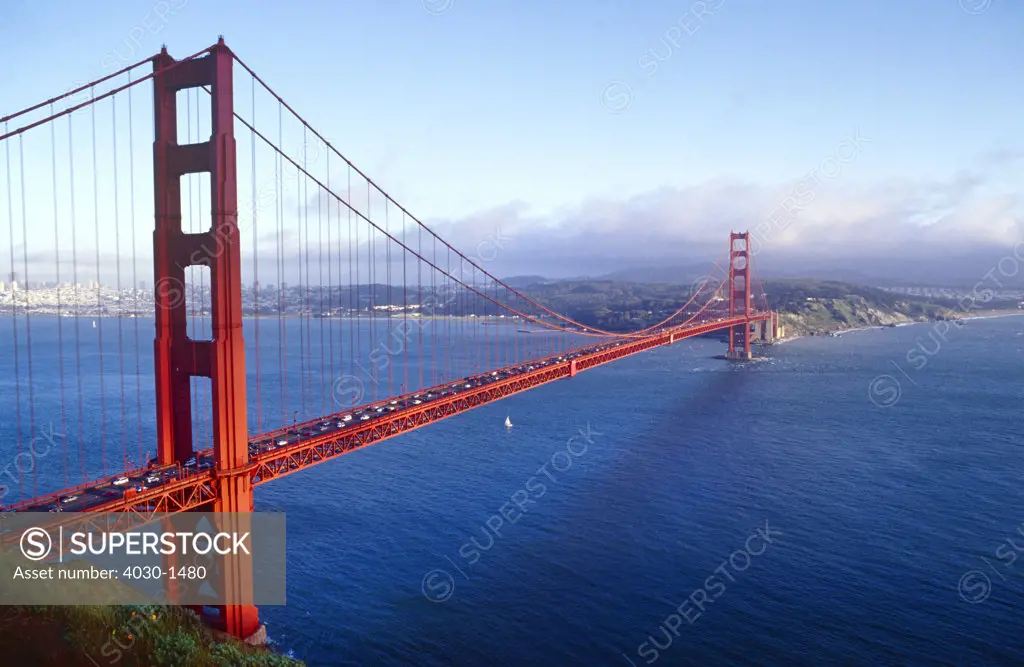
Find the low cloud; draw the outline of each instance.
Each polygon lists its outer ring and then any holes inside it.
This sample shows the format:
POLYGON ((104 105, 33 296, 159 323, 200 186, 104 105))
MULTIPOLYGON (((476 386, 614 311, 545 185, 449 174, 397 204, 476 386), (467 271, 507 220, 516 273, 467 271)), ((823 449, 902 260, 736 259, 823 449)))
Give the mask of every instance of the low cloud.
MULTIPOLYGON (((496 262, 503 273, 534 273, 552 277, 602 274, 636 266, 684 264, 725 260, 729 231, 749 231, 754 235, 760 266, 777 268, 794 261, 808 263, 857 258, 945 258, 1009 247, 1024 239, 1024 201, 1017 191, 999 186, 979 173, 966 171, 946 180, 929 182, 892 182, 870 186, 853 187, 837 182, 823 182, 784 215, 778 213, 780 206, 807 179, 796 179, 769 187, 725 179, 687 187, 660 189, 625 199, 592 199, 552 217, 535 216, 522 201, 490 209, 457 220, 432 223, 437 232, 458 247, 471 247, 480 233, 498 228, 515 240, 496 262)), ((982 158, 984 167, 1020 159, 1019 153, 1006 151, 982 158)))
MULTIPOLYGON (((1024 238, 1024 196, 998 176, 1014 173, 1024 155, 1020 150, 1006 149, 981 155, 970 168, 940 181, 891 181, 869 185, 854 185, 842 177, 811 182, 807 175, 768 185, 723 178, 685 187, 661 188, 627 198, 592 198, 552 213, 538 213, 525 201, 513 201, 457 219, 424 219, 425 223, 442 238, 497 276, 538 275, 552 278, 602 275, 648 267, 679 268, 701 272, 726 261, 728 232, 749 230, 754 236, 755 264, 765 274, 834 276, 828 272, 841 269, 849 279, 867 281, 907 277, 935 282, 952 273, 971 281, 1024 238)), ((254 279, 253 240, 257 239, 260 282, 297 282, 302 268, 302 282, 343 284, 352 279, 368 283, 372 264, 374 282, 385 282, 389 256, 393 282, 401 282, 403 258, 406 275, 428 283, 441 273, 417 266, 415 259, 375 231, 373 249, 367 246, 371 228, 330 196, 312 193, 307 198, 286 193, 283 220, 274 201, 261 205, 260 226, 253 231, 250 211, 241 212, 243 280, 254 279), (358 235, 359 251, 348 252, 358 235)), ((444 246, 406 220, 404 239, 445 271, 460 272, 458 260, 444 246)), ((32 280, 53 279, 56 261, 53 250, 33 246, 24 258, 22 244, 15 243, 16 270, 23 279, 25 259, 32 280)), ((60 254, 61 280, 69 280, 77 268, 80 282, 96 276, 95 248, 79 248, 77 264, 67 247, 60 254)), ((130 284, 132 254, 137 254, 138 279, 152 281, 152 257, 149 239, 141 235, 134 252, 122 246, 122 284, 130 284)), ((392 205, 385 210, 382 197, 373 196, 369 205, 373 221, 402 239, 402 213, 392 205)), ((106 246, 101 251, 101 280, 112 283, 117 262, 106 246)), ((354 202, 355 210, 366 213, 365 184, 354 202)))

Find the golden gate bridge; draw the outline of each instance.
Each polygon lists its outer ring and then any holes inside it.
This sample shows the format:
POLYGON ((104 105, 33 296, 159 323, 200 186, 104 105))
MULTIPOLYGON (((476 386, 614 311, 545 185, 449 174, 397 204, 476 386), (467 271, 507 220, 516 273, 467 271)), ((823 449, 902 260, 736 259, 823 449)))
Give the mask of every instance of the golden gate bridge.
MULTIPOLYGON (((756 279, 747 233, 730 233, 727 269, 704 279, 686 302, 655 324, 624 334, 580 323, 508 285, 428 227, 355 166, 220 40, 216 44, 179 61, 162 52, 76 89, 1 118, 0 149, 7 217, 11 285, 0 288, 10 321, 9 400, 16 419, 6 433, 3 454, 33 464, 6 467, 5 512, 123 512, 142 517, 189 511, 252 512, 256 486, 471 409, 628 356, 710 332, 728 332, 727 359, 751 359, 751 343, 775 338, 779 323, 756 279), (49 442, 60 448, 61 470, 39 470, 34 449, 43 415, 53 423, 49 442), (149 262, 139 224, 152 233, 153 291, 142 289, 138 266, 149 262), (147 308, 156 318, 152 352, 139 321, 147 308), (153 369, 153 397, 141 382, 143 362, 153 369), (136 122, 138 111, 152 116, 148 127, 136 122), (284 149, 293 138, 302 142, 298 153, 284 149), (248 85, 236 85, 236 66, 248 85), (370 369, 359 361, 369 349, 370 369), (152 159, 151 177, 140 166, 152 159)), ((237 637, 249 637, 260 627, 254 605, 224 605, 211 623, 237 637)))

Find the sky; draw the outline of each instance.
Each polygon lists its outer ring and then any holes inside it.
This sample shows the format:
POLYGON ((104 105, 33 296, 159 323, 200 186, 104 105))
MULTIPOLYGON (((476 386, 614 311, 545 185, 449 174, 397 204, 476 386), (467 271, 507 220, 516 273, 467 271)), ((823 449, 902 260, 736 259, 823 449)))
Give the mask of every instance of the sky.
MULTIPOLYGON (((802 1, 706 0, 702 2, 410 0, 395 2, 148 0, 57 2, 7 1, 0 29, 0 48, 9 64, 0 73, 0 113, 5 115, 157 52, 163 43, 176 58, 197 52, 223 35, 229 47, 342 152, 413 213, 467 254, 496 233, 508 239, 493 267, 503 274, 594 275, 639 265, 723 259, 730 229, 754 232, 759 258, 767 264, 903 256, 950 257, 976 250, 997 259, 1024 237, 1019 187, 1024 149, 1020 136, 1023 5, 1005 0, 802 1)), ((54 198, 42 191, 51 178, 49 135, 25 133, 25 172, 17 168, 19 146, 0 141, 0 173, 14 174, 13 193, 0 186, 14 213, 0 206, 0 266, 6 274, 11 244, 20 249, 20 181, 28 181, 28 202, 54 198), (3 170, 4 148, 11 149, 15 167, 3 170)), ((127 208, 143 206, 151 177, 144 117, 134 168, 141 185, 127 208)), ((107 111, 100 111, 100 144, 124 130, 107 111)), ((235 68, 236 108, 249 107, 249 81, 235 68)), ((28 213, 25 235, 34 254, 47 246, 33 229, 39 211, 28 213)), ((109 214, 98 231, 83 234, 81 252, 94 252, 95 238, 107 238, 109 214)), ((273 108, 262 103, 253 110, 273 126, 273 108)), ((92 224, 88 204, 77 210, 78 225, 92 224)), ((145 91, 134 100, 138 114, 149 113, 145 91)), ((112 207, 113 198, 104 191, 95 209, 112 207)), ((76 142, 89 139, 76 126, 76 142)))

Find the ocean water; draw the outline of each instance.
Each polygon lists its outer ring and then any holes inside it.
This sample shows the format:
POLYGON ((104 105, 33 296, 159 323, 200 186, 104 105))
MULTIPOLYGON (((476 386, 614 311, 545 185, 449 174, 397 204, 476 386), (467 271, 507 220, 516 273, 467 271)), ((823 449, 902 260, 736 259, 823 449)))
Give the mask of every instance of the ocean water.
MULTIPOLYGON (((767 361, 734 365, 713 358, 724 346, 702 339, 654 350, 521 394, 257 488, 256 510, 287 512, 288 605, 260 609, 276 648, 316 665, 1024 665, 1024 558, 1024 455, 1019 416, 1024 390, 1024 318, 972 320, 948 332, 929 324, 848 333, 839 338, 806 338, 771 347, 767 361)), ((49 459, 38 462, 41 479, 53 474, 49 459)))
POLYGON ((509 399, 259 489, 257 506, 289 513, 289 605, 262 611, 274 640, 314 665, 1002 665, 1023 663, 1024 568, 1014 547, 1024 548, 1024 456, 1019 425, 1024 376, 1024 319, 975 320, 946 333, 926 324, 796 341, 771 348, 769 361, 736 366, 712 359, 721 344, 700 340, 650 352, 509 399), (534 501, 509 513, 507 503, 523 491, 534 501), (589 424, 591 442, 566 442, 589 424), (509 432, 501 425, 507 414, 515 425, 509 432))

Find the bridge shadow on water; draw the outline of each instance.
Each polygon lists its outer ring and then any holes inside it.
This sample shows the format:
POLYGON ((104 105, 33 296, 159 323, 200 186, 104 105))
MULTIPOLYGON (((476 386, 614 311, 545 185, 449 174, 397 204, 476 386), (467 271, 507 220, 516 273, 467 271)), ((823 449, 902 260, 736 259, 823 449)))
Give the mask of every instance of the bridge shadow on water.
MULTIPOLYGON (((755 399, 766 379, 748 371, 757 364, 731 364, 709 358, 715 342, 701 342, 680 361, 680 346, 653 352, 641 361, 625 361, 531 392, 532 402, 510 400, 478 411, 499 422, 510 411, 515 426, 496 438, 517 473, 488 483, 487 502, 474 502, 478 524, 446 532, 451 536, 432 540, 443 553, 409 559, 430 565, 395 564, 409 573, 393 572, 404 580, 387 602, 390 609, 353 641, 329 639, 310 651, 310 664, 409 664, 412 655, 419 664, 610 664, 628 653, 639 663, 635 648, 730 554, 720 545, 736 548, 764 522, 770 510, 750 498, 751 476, 743 471, 746 450, 757 445, 752 436, 740 437, 722 424, 736 423, 740 405, 755 399), (537 401, 563 405, 561 418, 537 420, 522 408, 537 401), (451 597, 439 602, 424 595, 445 594, 449 579, 420 580, 427 571, 439 565, 451 576, 451 597), (587 447, 578 457, 558 456, 574 433, 573 452, 587 447), (503 506, 512 520, 493 520, 503 506), (542 446, 532 435, 535 429, 545 430, 542 446), (522 458, 534 459, 535 467, 522 469, 522 458), (519 513, 513 501, 529 497, 519 513)), ((688 652, 679 646, 702 641, 698 635, 676 640, 680 657, 688 652)))
MULTIPOLYGON (((494 619, 462 627, 439 616, 428 633, 464 639, 463 651, 473 646, 480 662, 499 655, 518 664, 610 664, 623 651, 639 662, 635 649, 691 591, 698 587, 727 554, 714 551, 713 544, 738 544, 759 525, 748 513, 719 501, 721 493, 734 481, 723 469, 721 423, 737 415, 728 398, 743 400, 750 382, 740 368, 724 368, 716 372, 697 373, 697 381, 683 384, 651 421, 633 432, 628 413, 615 415, 620 427, 610 424, 590 445, 610 457, 592 464, 583 455, 573 463, 584 469, 566 471, 565 489, 555 488, 551 506, 540 508, 533 519, 543 527, 521 539, 512 536, 507 546, 496 541, 494 549, 507 548, 511 555, 501 562, 484 563, 466 603, 466 620, 475 606, 494 619), (495 615, 515 619, 511 627, 499 629, 495 615), (489 632, 480 632, 479 625, 491 626, 489 632)), ((481 528, 472 536, 487 545, 481 528)))
MULTIPOLYGON (((721 344, 701 340, 653 351, 519 395, 357 454, 306 474, 303 489, 334 476, 339 500, 287 497, 299 487, 280 486, 279 504, 292 516, 289 597, 288 610, 263 609, 272 631, 286 645, 295 645, 297 608, 308 604, 306 655, 311 665, 646 664, 656 646, 659 664, 945 664, 986 664, 978 656, 1010 657, 1017 589, 991 575, 999 600, 971 606, 957 596, 957 578, 990 558, 1002 533, 1011 534, 1020 504, 1015 474, 998 466, 1014 458, 1015 409, 1005 400, 972 407, 989 438, 965 443, 956 433, 968 380, 945 382, 945 373, 984 353, 966 342, 928 368, 938 381, 904 398, 899 411, 882 411, 868 399, 874 360, 905 353, 912 331, 845 338, 772 348, 769 362, 733 365, 712 358, 721 344), (531 480, 547 485, 515 520, 492 521, 531 480), (589 420, 593 434, 584 454, 552 464, 553 457, 589 420), (303 524, 330 521, 332 535, 326 540, 303 524), (771 530, 772 544, 747 540, 760 530, 771 530), (689 618, 671 618, 684 604, 689 618), (507 413, 515 425, 509 432, 502 425, 507 413), (545 463, 555 482, 538 471, 545 463)), ((1017 396, 1012 378, 986 385, 986 396, 1017 396)), ((260 507, 274 506, 264 494, 260 507)))

